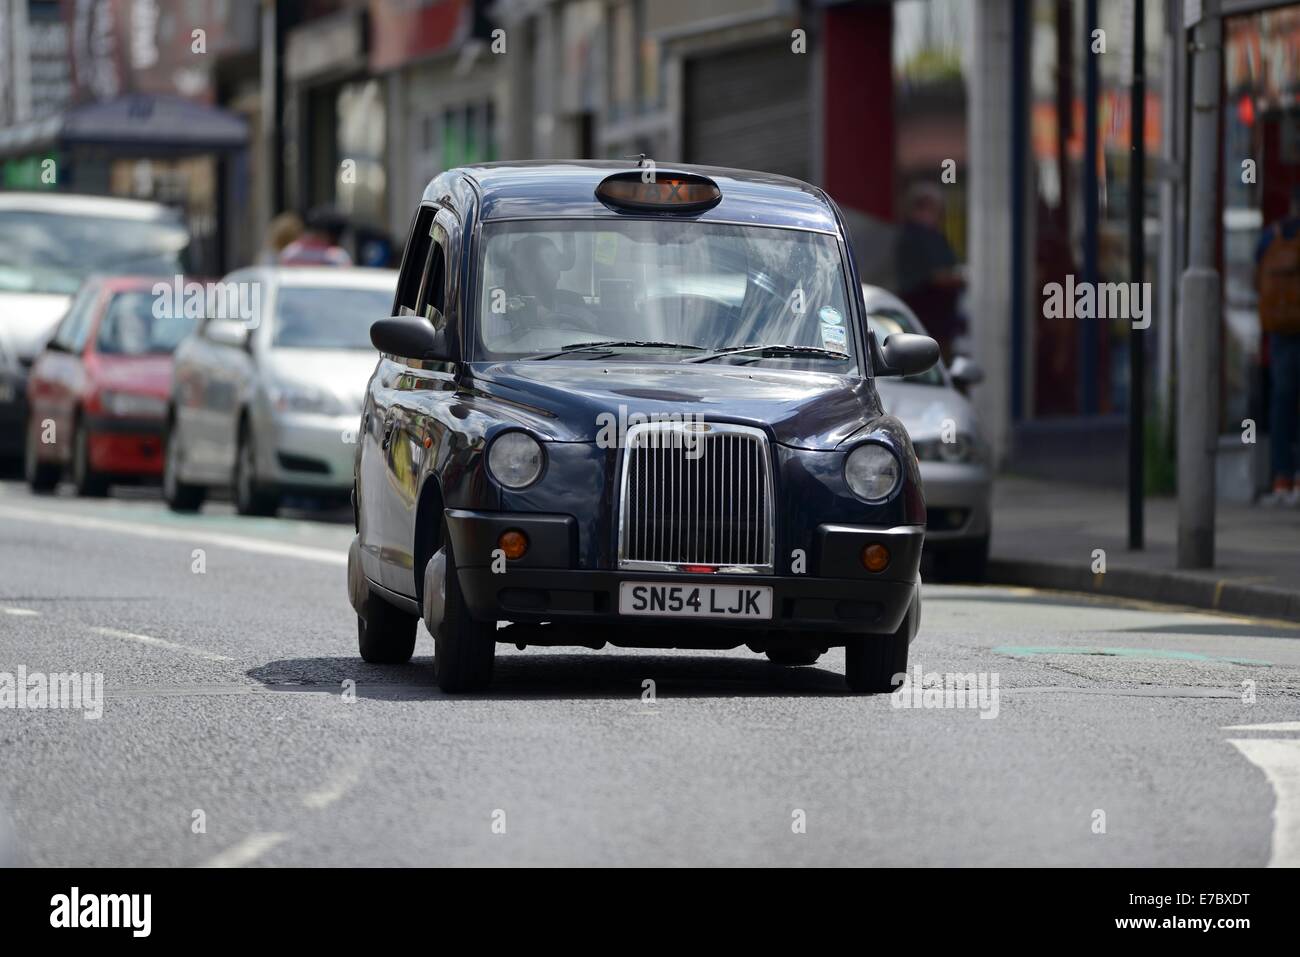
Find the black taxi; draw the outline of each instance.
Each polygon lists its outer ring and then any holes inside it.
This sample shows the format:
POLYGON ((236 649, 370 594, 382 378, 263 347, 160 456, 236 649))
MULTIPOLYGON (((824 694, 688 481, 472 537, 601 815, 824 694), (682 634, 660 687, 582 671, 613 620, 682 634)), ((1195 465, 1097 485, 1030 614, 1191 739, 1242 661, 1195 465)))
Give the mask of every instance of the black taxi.
POLYGON ((396 663, 411 658, 420 617, 433 635, 435 679, 445 692, 481 691, 491 680, 496 644, 716 649, 744 646, 783 665, 810 665, 831 647, 845 647, 847 684, 857 692, 887 692, 900 683, 920 620, 920 563, 926 516, 916 457, 901 422, 884 413, 872 377, 916 374, 936 362, 938 346, 926 336, 895 334, 877 343, 864 321, 861 287, 840 212, 825 192, 799 181, 762 173, 681 165, 665 168, 617 162, 495 163, 449 170, 429 183, 412 222, 391 316, 373 322, 370 339, 381 355, 368 386, 355 459, 355 536, 349 552, 348 583, 363 660, 396 663))

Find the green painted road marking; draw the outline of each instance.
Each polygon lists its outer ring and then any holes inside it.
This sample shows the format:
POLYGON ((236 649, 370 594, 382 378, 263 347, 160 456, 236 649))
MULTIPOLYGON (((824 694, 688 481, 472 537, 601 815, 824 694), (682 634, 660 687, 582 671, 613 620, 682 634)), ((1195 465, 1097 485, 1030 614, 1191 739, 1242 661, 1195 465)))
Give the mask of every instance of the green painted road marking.
POLYGON ((1017 657, 1025 657, 1037 655, 1073 655, 1125 657, 1193 661, 1219 662, 1250 666, 1271 667, 1271 662, 1254 659, 1213 656, 1195 652, 1154 649, 1128 648, 1092 648, 1033 646, 1000 646, 993 649, 994 653, 1017 657))

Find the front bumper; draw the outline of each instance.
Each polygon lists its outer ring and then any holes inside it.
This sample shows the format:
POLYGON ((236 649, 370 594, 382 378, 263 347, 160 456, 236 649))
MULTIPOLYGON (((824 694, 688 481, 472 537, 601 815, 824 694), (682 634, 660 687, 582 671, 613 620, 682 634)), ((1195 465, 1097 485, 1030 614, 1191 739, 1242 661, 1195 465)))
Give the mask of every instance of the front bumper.
POLYGON ((981 464, 922 461, 920 467, 927 512, 926 545, 933 550, 949 543, 961 543, 988 537, 990 530, 992 477, 988 468, 981 464))
POLYGON ((354 461, 359 424, 359 413, 331 416, 306 413, 279 413, 274 417, 272 429, 266 430, 267 446, 259 450, 259 475, 281 487, 307 491, 342 492, 352 488, 354 461))
POLYGON ((764 575, 738 574, 671 574, 625 569, 576 568, 577 524, 572 516, 476 512, 449 508, 446 513, 461 589, 471 614, 479 621, 544 622, 594 625, 732 628, 753 632, 790 631, 833 633, 891 633, 901 624, 915 592, 924 533, 923 526, 878 527, 819 525, 813 554, 807 556, 804 574, 764 575), (629 581, 672 584, 769 586, 773 593, 772 619, 700 619, 678 616, 649 617, 619 615, 619 584, 629 581), (492 557, 500 533, 515 528, 527 534, 530 548, 522 558, 506 563, 504 571, 494 571, 492 557), (887 569, 870 574, 858 559, 864 546, 873 542, 884 543, 892 555, 887 569))
POLYGON ((156 477, 161 475, 163 463, 162 444, 164 422, 162 418, 90 416, 86 421, 88 435, 90 463, 95 470, 120 476, 156 477))

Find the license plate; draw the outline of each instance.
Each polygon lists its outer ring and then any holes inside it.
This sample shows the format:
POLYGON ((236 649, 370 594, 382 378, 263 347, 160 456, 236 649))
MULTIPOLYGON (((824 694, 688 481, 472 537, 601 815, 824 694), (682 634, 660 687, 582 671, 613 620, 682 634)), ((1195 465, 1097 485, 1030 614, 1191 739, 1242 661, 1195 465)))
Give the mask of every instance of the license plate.
POLYGON ((619 605, 620 615, 742 619, 772 619, 772 588, 768 586, 755 586, 724 584, 673 584, 642 582, 621 582, 620 586, 619 605))

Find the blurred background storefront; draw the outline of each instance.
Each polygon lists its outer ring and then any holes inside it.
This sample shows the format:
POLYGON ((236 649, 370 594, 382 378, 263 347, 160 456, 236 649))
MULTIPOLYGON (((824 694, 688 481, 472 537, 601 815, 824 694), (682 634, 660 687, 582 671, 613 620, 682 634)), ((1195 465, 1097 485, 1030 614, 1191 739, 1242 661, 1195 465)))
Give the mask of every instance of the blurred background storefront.
POLYGON ((192 234, 190 261, 196 272, 216 272, 225 266, 224 234, 228 224, 222 190, 227 164, 236 162, 248 143, 245 120, 216 106, 206 57, 209 43, 221 44, 224 22, 211 2, 178 5, 138 0, 0 0, 0 172, 6 189, 55 189, 157 200, 182 209, 192 234))
POLYGON ((1147 332, 1148 482, 1158 490, 1172 485, 1177 287, 1184 265, 1187 204, 1213 201, 1221 212, 1224 327, 1221 373, 1224 491, 1247 496, 1260 480, 1259 450, 1233 439, 1245 417, 1266 425, 1267 370, 1254 298, 1254 250, 1261 228, 1282 215, 1300 176, 1300 5, 1226 0, 1221 194, 1187 197, 1187 16, 1204 5, 1183 0, 232 0, 0 0, 0 185, 150 196, 184 207, 196 237, 196 266, 212 273, 249 262, 262 250, 267 223, 279 212, 332 206, 352 223, 347 245, 360 262, 393 261, 423 186, 451 166, 513 158, 637 157, 753 168, 802 178, 827 189, 844 211, 865 280, 903 293, 917 270, 907 239, 919 232, 959 281, 950 286, 956 348, 973 353, 989 375, 973 393, 999 464, 1025 473, 1117 484, 1123 481, 1132 333, 1129 321, 1044 319, 1043 288, 1050 282, 1129 282, 1129 209, 1141 206, 1146 271, 1155 299, 1147 332), (1145 190, 1129 196, 1132 16, 1139 1, 1145 12, 1145 190), (58 162, 57 183, 39 178, 45 158, 58 162))

